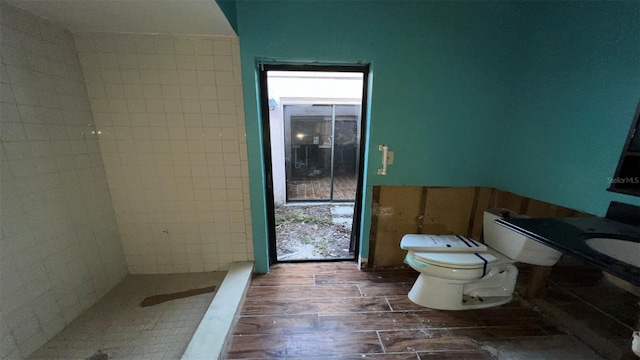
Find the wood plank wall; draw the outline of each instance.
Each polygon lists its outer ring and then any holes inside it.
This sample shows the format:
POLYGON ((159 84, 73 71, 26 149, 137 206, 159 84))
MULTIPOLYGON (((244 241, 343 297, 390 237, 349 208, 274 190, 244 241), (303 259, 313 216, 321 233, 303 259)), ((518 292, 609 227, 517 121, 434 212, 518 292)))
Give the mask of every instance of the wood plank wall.
POLYGON ((400 250, 400 242, 403 235, 410 233, 441 234, 462 234, 482 242, 482 224, 484 210, 492 208, 507 208, 532 217, 559 217, 592 216, 591 215, 553 204, 540 201, 497 189, 484 187, 426 187, 404 186, 376 186, 373 190, 372 217, 370 239, 370 249, 367 267, 389 267, 402 266, 406 251, 400 250))

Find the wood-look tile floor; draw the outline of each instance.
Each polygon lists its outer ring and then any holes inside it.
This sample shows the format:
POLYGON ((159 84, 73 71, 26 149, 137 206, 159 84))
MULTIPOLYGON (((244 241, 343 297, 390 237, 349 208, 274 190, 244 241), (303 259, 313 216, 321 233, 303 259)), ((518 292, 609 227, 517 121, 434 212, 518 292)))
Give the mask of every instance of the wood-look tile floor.
MULTIPOLYGON (((630 345, 632 331, 640 329, 639 306, 640 298, 615 286, 604 279, 602 271, 594 267, 582 264, 574 260, 574 264, 567 266, 558 265, 554 266, 549 279, 546 297, 541 299, 535 299, 531 301, 543 311, 554 314, 556 318, 561 319, 564 326, 580 339, 588 340, 596 352, 606 359, 639 359, 632 353, 630 345)), ((563 259, 569 257, 565 255, 563 259)))
POLYGON ((505 341, 536 338, 543 340, 566 334, 557 328, 546 323, 541 316, 523 301, 516 300, 504 306, 489 309, 462 311, 439 311, 417 306, 408 300, 407 294, 417 276, 416 272, 409 270, 377 272, 361 272, 350 262, 280 264, 273 267, 268 275, 254 275, 225 359, 357 359, 368 358, 380 360, 415 359, 494 359, 492 353, 483 346, 483 341, 505 341))

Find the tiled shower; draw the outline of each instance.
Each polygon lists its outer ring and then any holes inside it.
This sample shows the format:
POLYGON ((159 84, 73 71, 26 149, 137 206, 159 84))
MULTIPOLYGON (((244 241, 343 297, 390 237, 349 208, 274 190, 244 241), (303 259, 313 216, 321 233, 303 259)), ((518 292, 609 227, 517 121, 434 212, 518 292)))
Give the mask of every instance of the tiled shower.
POLYGON ((245 260, 252 251, 247 236, 249 229, 248 177, 237 38, 223 37, 208 37, 204 38, 87 33, 75 35, 75 41, 92 109, 106 174, 119 227, 127 265, 131 273, 161 273, 211 271, 227 266, 232 262, 245 260))
POLYGON ((94 304, 128 274, 174 273, 226 270, 232 262, 253 259, 249 212, 247 163, 237 38, 209 36, 174 36, 98 33, 72 34, 62 27, 2 2, 0 6, 1 21, 0 126, 1 225, 0 254, 0 358, 25 358, 94 304))

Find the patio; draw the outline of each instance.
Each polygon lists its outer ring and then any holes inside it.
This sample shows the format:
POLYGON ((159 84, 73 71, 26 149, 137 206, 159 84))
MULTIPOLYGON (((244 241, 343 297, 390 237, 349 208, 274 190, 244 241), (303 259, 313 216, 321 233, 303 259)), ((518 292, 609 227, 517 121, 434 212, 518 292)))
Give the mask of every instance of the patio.
MULTIPOLYGON (((325 177, 311 177, 300 180, 289 180, 287 183, 287 201, 330 200, 330 183, 331 178, 327 176, 325 177)), ((354 201, 356 192, 357 178, 353 176, 339 176, 334 178, 334 186, 333 201, 354 201)))

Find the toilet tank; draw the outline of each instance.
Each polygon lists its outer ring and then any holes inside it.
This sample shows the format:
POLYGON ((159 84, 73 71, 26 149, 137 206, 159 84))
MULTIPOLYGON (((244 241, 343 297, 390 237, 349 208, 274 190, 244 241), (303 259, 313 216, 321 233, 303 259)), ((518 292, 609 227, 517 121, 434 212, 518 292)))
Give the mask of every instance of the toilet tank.
POLYGON ((483 226, 484 243, 493 249, 498 251, 515 261, 534 265, 547 266, 552 266, 558 261, 562 253, 541 243, 495 223, 495 220, 507 215, 511 218, 521 218, 526 217, 508 209, 497 208, 484 211, 483 226))

